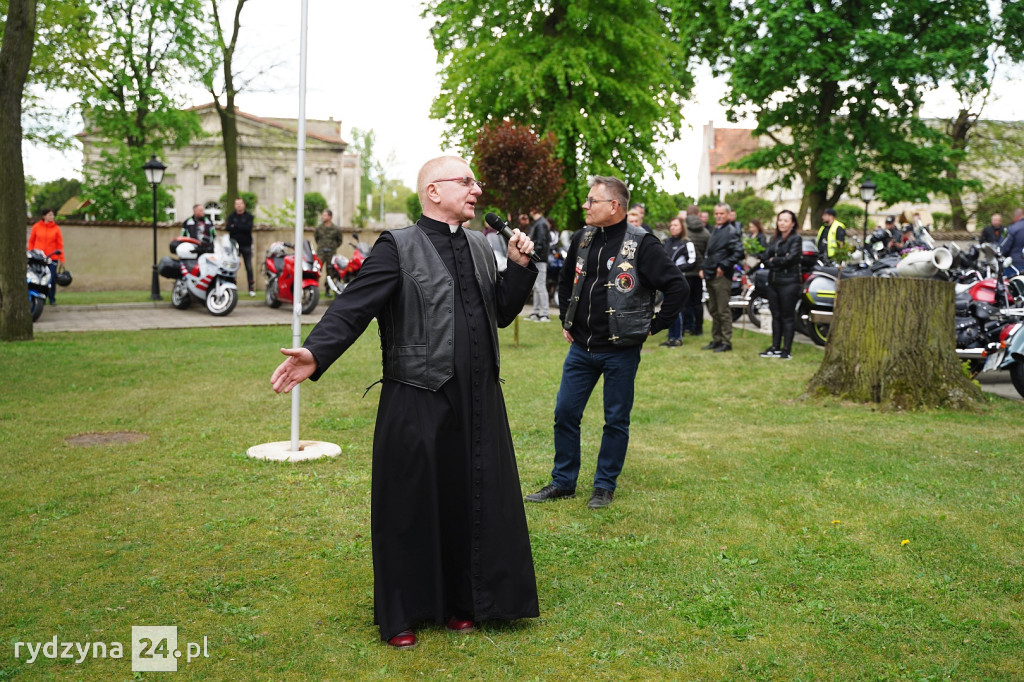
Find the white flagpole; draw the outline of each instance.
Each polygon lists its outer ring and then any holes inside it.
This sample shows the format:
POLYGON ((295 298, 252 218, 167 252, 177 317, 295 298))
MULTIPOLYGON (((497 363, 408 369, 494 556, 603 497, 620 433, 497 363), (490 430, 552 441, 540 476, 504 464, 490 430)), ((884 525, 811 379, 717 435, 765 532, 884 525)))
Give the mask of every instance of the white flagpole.
MULTIPOLYGON (((304 210, 304 175, 306 138, 305 129, 306 83, 308 8, 308 0, 302 0, 301 6, 300 57, 299 86, 299 106, 297 132, 297 165, 295 189, 295 204, 296 208, 294 242, 294 269, 292 338, 292 347, 297 349, 301 344, 302 281, 301 269, 303 242, 304 210)), ((291 452, 298 452, 300 386, 296 386, 292 391, 291 420, 291 452)))
MULTIPOLYGON (((304 205, 304 174, 306 137, 305 132, 306 69, 308 10, 308 0, 301 1, 300 67, 299 90, 300 95, 297 131, 297 162, 295 203, 296 207, 294 243, 294 266, 295 280, 293 292, 292 346, 298 348, 301 344, 302 275, 304 205)), ((299 406, 300 386, 295 386, 291 392, 291 440, 267 443, 249 447, 247 455, 254 458, 283 461, 295 461, 338 456, 341 452, 340 447, 333 443, 314 441, 299 442, 299 406)))

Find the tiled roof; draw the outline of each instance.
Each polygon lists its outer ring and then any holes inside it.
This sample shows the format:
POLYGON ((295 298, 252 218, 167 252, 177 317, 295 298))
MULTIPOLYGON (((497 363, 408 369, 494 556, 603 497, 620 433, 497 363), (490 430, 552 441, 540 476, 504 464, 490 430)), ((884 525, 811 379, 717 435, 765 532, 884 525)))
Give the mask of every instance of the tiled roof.
POLYGON ((744 157, 757 149, 758 145, 752 129, 726 129, 716 128, 714 132, 715 140, 714 148, 707 150, 711 173, 753 174, 753 171, 736 169, 724 168, 726 164, 744 157))

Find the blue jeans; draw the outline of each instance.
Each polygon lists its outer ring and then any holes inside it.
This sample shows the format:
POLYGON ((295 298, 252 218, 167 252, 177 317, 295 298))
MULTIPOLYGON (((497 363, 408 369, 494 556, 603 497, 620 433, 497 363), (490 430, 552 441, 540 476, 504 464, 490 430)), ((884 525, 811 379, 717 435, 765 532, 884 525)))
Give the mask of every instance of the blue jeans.
POLYGON ((675 317, 668 330, 668 339, 682 340, 683 324, 683 314, 681 313, 675 317))
POLYGON ((614 491, 617 477, 622 469, 628 445, 630 414, 634 398, 634 382, 640 360, 640 345, 609 353, 591 353, 572 343, 564 363, 562 378, 556 401, 554 428, 555 457, 551 483, 563 490, 575 490, 581 462, 581 421, 590 396, 600 377, 604 375, 604 408, 605 424, 594 479, 594 487, 614 491))
POLYGON ((56 261, 49 263, 48 267, 51 275, 50 286, 48 293, 49 304, 55 304, 55 295, 57 287, 56 276, 58 265, 56 261))

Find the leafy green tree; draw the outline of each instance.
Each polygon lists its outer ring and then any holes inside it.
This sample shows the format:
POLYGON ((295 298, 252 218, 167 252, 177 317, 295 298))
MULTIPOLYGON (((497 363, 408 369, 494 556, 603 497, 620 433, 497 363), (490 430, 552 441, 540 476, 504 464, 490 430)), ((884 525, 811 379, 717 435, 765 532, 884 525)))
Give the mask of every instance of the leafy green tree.
POLYGON ((36 12, 35 0, 11 0, 5 7, 3 36, 0 45, 0 165, 0 340, 7 341, 32 339, 33 333, 25 276, 25 181, 22 151, 22 97, 29 72, 35 40, 36 12))
POLYGON ((210 7, 214 32, 210 54, 209 68, 203 76, 203 83, 210 93, 221 124, 221 136, 225 160, 227 196, 238 196, 238 148, 239 144, 235 100, 238 90, 234 63, 241 23, 241 13, 247 0, 235 0, 231 32, 227 38, 221 19, 221 0, 210 0, 210 7))
POLYGON ((731 206, 736 210, 739 220, 746 222, 757 219, 766 229, 771 229, 774 223, 774 218, 776 213, 774 204, 770 200, 764 199, 755 195, 751 195, 743 198, 731 206))
POLYGON ((684 193, 670 194, 660 190, 641 193, 632 193, 631 198, 631 203, 641 203, 645 206, 647 224, 658 225, 664 224, 667 229, 667 223, 681 211, 693 203, 693 199, 684 193))
POLYGON ((927 200, 929 194, 962 187, 964 181, 948 176, 957 154, 943 133, 925 124, 917 115, 925 90, 957 67, 964 50, 973 50, 979 34, 974 27, 975 17, 987 14, 986 0, 902 0, 898 3, 874 0, 853 3, 836 0, 779 3, 774 0, 750 0, 734 4, 734 15, 722 40, 732 48, 716 65, 730 76, 726 100, 731 121, 744 114, 758 119, 755 136, 764 136, 774 143, 747 156, 736 167, 776 169, 785 187, 800 179, 805 189, 799 219, 835 205, 846 191, 856 187, 866 174, 878 184, 877 197, 884 202, 927 200))
POLYGON ((415 194, 413 190, 406 186, 399 179, 389 179, 384 182, 383 196, 385 212, 390 213, 406 213, 408 205, 408 197, 415 194))
MULTIPOLYGON (((835 206, 836 218, 845 225, 849 234, 860 234, 864 221, 865 212, 863 208, 855 205, 844 203, 840 203, 835 206)), ((817 220, 811 222, 816 230, 822 223, 819 216, 817 220)))
POLYGON ((689 0, 630 3, 604 3, 581 0, 510 0, 427 0, 425 14, 435 20, 431 32, 441 65, 442 89, 430 114, 447 125, 446 139, 470 150, 483 126, 507 119, 531 127, 541 135, 553 132, 557 141, 556 154, 565 165, 566 193, 551 212, 557 223, 573 230, 582 224, 581 204, 588 190, 586 175, 620 175, 634 193, 654 191, 654 177, 670 165, 664 153, 664 143, 677 138, 682 118, 682 104, 694 84, 689 68, 704 37, 705 15, 718 15, 726 0, 698 4, 689 0))
POLYGON ((304 217, 306 226, 314 226, 318 224, 320 219, 321 213, 328 208, 328 203, 321 193, 317 192, 304 193, 304 217))
POLYGON ((553 133, 541 137, 528 127, 517 125, 509 121, 485 126, 476 139, 473 150, 473 164, 485 185, 481 200, 482 205, 500 207, 500 213, 513 216, 526 213, 535 208, 546 214, 562 194, 565 182, 562 176, 563 164, 554 154, 556 143, 553 133))
POLYGON ((417 194, 413 192, 406 198, 406 214, 410 221, 411 222, 416 222, 422 214, 422 207, 417 194))
MULTIPOLYGON (((969 42, 958 42, 947 47, 957 53, 956 63, 938 82, 948 82, 959 96, 959 106, 955 114, 944 121, 944 132, 948 135, 951 148, 962 153, 953 157, 946 178, 958 181, 971 153, 972 143, 998 73, 1024 60, 1024 52, 1021 48, 1024 40, 1024 10, 1019 2, 1000 2, 993 0, 985 8, 977 7, 979 13, 963 31, 974 31, 969 42)), ((951 225, 954 230, 964 230, 972 211, 965 205, 961 189, 954 184, 948 191, 951 207, 951 225)), ((979 181, 966 180, 970 189, 978 190, 981 186, 979 181)))
POLYGON ((30 201, 30 211, 32 215, 40 215, 45 208, 50 208, 56 211, 71 198, 79 195, 82 188, 81 180, 61 178, 43 184, 32 193, 30 201))
POLYGON ((225 216, 233 210, 235 198, 242 198, 246 205, 246 210, 250 213, 255 214, 259 199, 255 193, 246 191, 240 191, 232 196, 229 192, 220 196, 220 205, 224 208, 225 216))
POLYGON ((1024 205, 1024 188, 1019 180, 1024 177, 1024 122, 979 120, 972 129, 966 150, 967 154, 960 168, 962 175, 979 180, 980 188, 964 195, 963 211, 967 218, 976 217, 979 226, 988 224, 992 212, 1001 212, 1008 219, 1014 207, 1024 205))
MULTIPOLYGON (((181 108, 183 84, 198 80, 203 67, 200 49, 205 21, 200 0, 137 0, 133 2, 106 1, 94 3, 92 20, 87 27, 91 39, 74 45, 61 85, 79 93, 83 98, 86 132, 101 140, 98 160, 86 167, 86 190, 95 205, 89 210, 102 219, 149 219, 152 214, 152 193, 141 169, 151 153, 159 155, 165 146, 180 148, 201 133, 196 113, 181 108)), ((164 187, 158 187, 158 202, 166 207, 172 200, 164 187)))

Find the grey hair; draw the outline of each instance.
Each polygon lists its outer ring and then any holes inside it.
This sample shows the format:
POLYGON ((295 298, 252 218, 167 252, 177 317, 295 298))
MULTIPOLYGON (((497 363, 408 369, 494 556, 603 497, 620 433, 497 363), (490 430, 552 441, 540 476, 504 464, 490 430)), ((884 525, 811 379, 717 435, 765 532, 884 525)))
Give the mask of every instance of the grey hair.
POLYGON ((594 175, 590 181, 589 186, 602 185, 607 189, 612 199, 616 200, 622 208, 626 208, 629 204, 630 193, 627 187, 623 181, 613 176, 600 176, 594 175))
POLYGON ((728 212, 732 210, 728 203, 717 203, 714 208, 723 208, 728 212))

